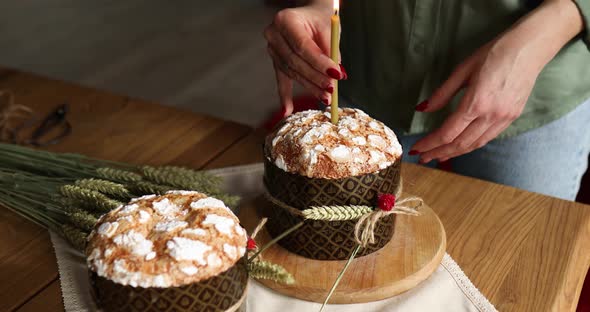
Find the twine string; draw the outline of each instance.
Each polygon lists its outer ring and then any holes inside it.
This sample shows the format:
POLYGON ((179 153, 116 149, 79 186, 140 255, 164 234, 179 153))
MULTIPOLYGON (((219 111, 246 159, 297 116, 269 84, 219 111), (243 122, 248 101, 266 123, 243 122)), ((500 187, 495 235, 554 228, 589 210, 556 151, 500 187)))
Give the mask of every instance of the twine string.
POLYGON ((360 217, 355 225, 354 233, 355 241, 364 248, 369 244, 375 244, 375 238, 374 233, 377 222, 382 218, 392 214, 400 214, 414 216, 419 216, 420 214, 419 210, 423 204, 423 201, 420 197, 412 196, 398 200, 390 211, 385 211, 380 209, 376 209, 372 212, 366 214, 360 217), (411 203, 415 203, 414 205, 410 205, 411 203))
MULTIPOLYGON (((250 235, 250 239, 255 240, 256 237, 268 220, 268 218, 262 218, 257 225, 250 235)), ((256 244, 254 249, 248 251, 248 255, 249 259, 252 259, 252 261, 258 261, 262 260, 262 256, 258 253, 260 250, 257 244, 256 244), (259 256, 257 258, 251 256, 255 254, 259 256)))
POLYGON ((255 239, 257 235, 264 226, 268 220, 268 218, 265 218, 261 219, 257 226, 255 228, 252 232, 250 236, 253 240, 255 239))
MULTIPOLYGON (((382 218, 394 214, 400 214, 414 216, 420 215, 419 211, 424 203, 420 197, 410 196, 396 201, 394 205, 390 211, 385 211, 381 209, 377 208, 370 212, 362 215, 357 221, 355 225, 354 234, 355 241, 363 248, 370 244, 375 244, 375 236, 374 234, 377 223, 382 218)), ((286 210, 293 215, 300 216, 307 219, 302 210, 293 207, 277 199, 265 190, 265 198, 273 204, 286 210)), ((400 183, 394 194, 396 198, 400 198, 402 193, 402 180, 400 183)))
POLYGON ((16 104, 14 100, 14 94, 7 90, 0 90, 0 135, 2 139, 7 137, 10 130, 10 125, 13 120, 19 118, 23 118, 28 116, 33 112, 30 108, 24 105, 16 104))

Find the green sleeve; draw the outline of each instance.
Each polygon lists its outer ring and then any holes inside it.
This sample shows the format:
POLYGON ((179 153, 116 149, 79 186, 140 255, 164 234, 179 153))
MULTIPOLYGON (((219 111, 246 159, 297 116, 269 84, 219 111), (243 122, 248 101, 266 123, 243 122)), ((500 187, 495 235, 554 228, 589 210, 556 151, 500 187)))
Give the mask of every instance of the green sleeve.
POLYGON ((590 49, 590 0, 576 0, 574 1, 577 6, 584 21, 584 30, 582 34, 582 38, 586 44, 589 49, 590 49))

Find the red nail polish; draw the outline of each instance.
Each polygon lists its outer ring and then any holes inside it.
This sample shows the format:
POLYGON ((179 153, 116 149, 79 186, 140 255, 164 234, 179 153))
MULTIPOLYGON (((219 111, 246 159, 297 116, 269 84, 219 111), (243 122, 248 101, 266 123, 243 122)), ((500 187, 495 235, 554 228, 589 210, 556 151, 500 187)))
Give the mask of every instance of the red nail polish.
POLYGON ((328 99, 326 98, 321 98, 320 100, 322 103, 323 104, 327 106, 328 104, 329 106, 328 99))
POLYGON ((416 150, 411 150, 407 153, 411 156, 412 156, 420 154, 420 152, 416 150))
POLYGON ((341 79, 346 80, 348 79, 348 75, 345 69, 342 64, 339 64, 341 73, 342 73, 343 77, 343 78, 341 79))
POLYGON ((341 74, 337 69, 333 68, 329 68, 327 71, 328 76, 329 76, 334 79, 338 79, 337 80, 341 79, 341 74))
POLYGON ((430 101, 426 100, 422 102, 415 107, 415 110, 421 112, 425 111, 427 108, 429 102, 430 101))
POLYGON ((334 92, 334 88, 333 86, 329 86, 325 88, 325 92, 326 91, 331 94, 334 92))

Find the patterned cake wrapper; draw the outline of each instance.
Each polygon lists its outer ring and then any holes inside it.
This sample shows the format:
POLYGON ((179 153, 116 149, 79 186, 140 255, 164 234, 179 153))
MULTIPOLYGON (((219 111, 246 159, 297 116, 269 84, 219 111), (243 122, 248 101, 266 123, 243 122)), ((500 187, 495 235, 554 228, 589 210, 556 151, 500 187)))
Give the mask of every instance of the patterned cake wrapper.
MULTIPOLYGON (((311 178, 286 172, 275 165, 265 157, 264 183, 270 195, 288 205, 301 210, 314 206, 341 205, 367 205, 372 206, 376 204, 378 193, 395 193, 400 185, 401 159, 392 165, 377 172, 339 179, 331 179, 311 178)), ((321 260, 342 260, 347 259, 355 248, 357 244, 354 238, 354 228, 357 220, 339 221, 329 221, 305 220, 304 225, 279 241, 280 245, 290 251, 305 257, 321 260)), ((269 221, 266 226, 271 236, 276 237, 293 226, 303 221, 303 217, 296 215, 285 209, 268 202, 261 211, 262 215, 268 217, 269 221)), ((378 221, 375 228, 375 243, 361 249, 358 256, 364 256, 379 250, 390 241, 394 232, 395 215, 390 215, 378 221)))
MULTIPOLYGON (((278 244, 289 251, 308 258, 319 260, 343 260, 348 259, 355 248, 357 244, 353 236, 356 220, 336 221, 306 220, 303 226, 299 228, 279 241, 278 244)), ((266 227, 269 233, 272 237, 276 237, 290 228, 304 220, 301 216, 295 216, 286 210, 268 202, 262 209, 261 214, 269 218, 266 227)), ((394 221, 395 216, 392 214, 379 220, 375 228, 375 244, 370 244, 366 247, 361 249, 357 255, 359 257, 367 255, 379 250, 391 240, 394 232, 394 221)))
POLYGON ((175 311, 208 312, 246 312, 246 293, 248 282, 248 276, 245 256, 228 270, 218 275, 203 281, 179 287, 158 288, 154 287, 150 288, 134 287, 127 285, 122 285, 105 278, 99 276, 94 272, 90 270, 89 274, 95 300, 103 312, 118 311, 128 311, 133 312, 138 311, 169 312, 175 311))
POLYGON ((311 206, 342 205, 372 205, 376 204, 378 193, 395 193, 400 185, 401 173, 401 159, 389 166, 377 172, 356 176, 338 179, 311 178, 287 172, 279 168, 265 157, 264 164, 264 182, 269 193, 286 204, 302 210, 311 206))

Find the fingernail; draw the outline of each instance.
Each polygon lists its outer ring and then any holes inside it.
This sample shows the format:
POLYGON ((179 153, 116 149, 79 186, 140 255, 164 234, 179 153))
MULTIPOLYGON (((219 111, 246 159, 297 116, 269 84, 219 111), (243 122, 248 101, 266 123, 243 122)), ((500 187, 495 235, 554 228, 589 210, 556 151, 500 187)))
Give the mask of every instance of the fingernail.
POLYGON ((341 79, 341 72, 334 68, 329 68, 327 71, 328 76, 329 76, 334 79, 338 79, 337 80, 341 79))
POLYGON ((321 98, 320 100, 322 103, 323 104, 327 106, 328 104, 328 99, 326 98, 321 98))
POLYGON ((416 150, 410 150, 408 154, 411 156, 417 155, 421 153, 420 152, 416 150))
POLYGON ((341 73, 342 73, 343 77, 342 79, 345 80, 349 79, 348 78, 347 72, 346 71, 342 64, 339 64, 341 73))
POLYGON ((427 108, 428 104, 428 100, 426 100, 422 102, 415 107, 415 110, 421 112, 425 111, 427 108))
POLYGON ((329 86, 325 88, 325 92, 326 91, 331 94, 334 92, 334 88, 333 86, 329 86))

